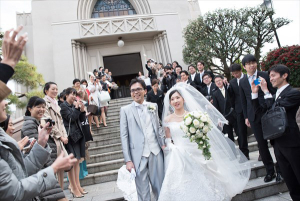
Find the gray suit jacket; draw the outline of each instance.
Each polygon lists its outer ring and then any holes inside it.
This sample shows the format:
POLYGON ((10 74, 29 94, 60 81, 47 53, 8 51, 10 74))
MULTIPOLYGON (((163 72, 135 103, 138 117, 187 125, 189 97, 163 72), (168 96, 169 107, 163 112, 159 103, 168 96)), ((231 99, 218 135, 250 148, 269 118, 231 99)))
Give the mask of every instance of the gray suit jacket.
MULTIPOLYGON (((137 171, 139 169, 139 165, 141 160, 145 142, 142 124, 141 124, 137 109, 133 101, 132 103, 128 105, 121 108, 120 115, 120 133, 123 151, 125 162, 132 161, 137 171)), ((159 123, 158 111, 157 104, 151 103, 156 106, 156 113, 151 113, 151 119, 152 123, 155 133, 157 141, 160 147, 165 146, 165 134, 162 128, 159 123)))

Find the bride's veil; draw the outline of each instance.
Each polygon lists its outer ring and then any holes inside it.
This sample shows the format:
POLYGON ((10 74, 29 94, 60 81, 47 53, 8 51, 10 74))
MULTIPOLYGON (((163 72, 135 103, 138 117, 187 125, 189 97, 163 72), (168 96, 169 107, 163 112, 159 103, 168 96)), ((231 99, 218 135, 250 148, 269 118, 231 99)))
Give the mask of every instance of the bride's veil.
MULTIPOLYGON (((208 168, 224 185, 229 196, 233 197, 237 194, 242 192, 248 181, 251 171, 251 166, 247 159, 244 155, 229 138, 225 137, 221 130, 222 130, 223 125, 228 123, 224 116, 197 90, 193 86, 183 83, 178 83, 166 93, 164 101, 164 108, 162 118, 163 127, 169 127, 169 122, 165 121, 166 117, 174 112, 174 108, 170 104, 169 95, 172 91, 176 90, 180 93, 184 100, 184 106, 186 111, 191 112, 197 110, 197 111, 206 112, 209 116, 213 126, 211 130, 208 134, 212 159, 209 161, 205 161, 208 168)), ((199 150, 200 155, 201 150, 199 150)))

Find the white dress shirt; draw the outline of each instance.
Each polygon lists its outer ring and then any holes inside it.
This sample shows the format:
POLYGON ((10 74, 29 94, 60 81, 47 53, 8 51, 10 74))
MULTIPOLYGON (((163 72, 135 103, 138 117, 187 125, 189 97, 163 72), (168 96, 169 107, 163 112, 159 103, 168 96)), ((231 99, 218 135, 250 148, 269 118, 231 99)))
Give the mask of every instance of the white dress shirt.
POLYGON ((237 78, 237 83, 239 87, 239 82, 244 76, 244 74, 242 73, 240 78, 237 78))
POLYGON ((201 83, 202 81, 202 77, 204 73, 204 69, 202 73, 199 72, 201 83))
POLYGON ((248 80, 251 87, 251 85, 252 81, 256 79, 257 79, 257 69, 254 74, 251 76, 247 74, 248 80))
POLYGON ((210 89, 212 82, 208 85, 207 84, 208 95, 210 95, 210 89))
POLYGON ((192 74, 191 75, 191 80, 194 81, 196 73, 192 74))

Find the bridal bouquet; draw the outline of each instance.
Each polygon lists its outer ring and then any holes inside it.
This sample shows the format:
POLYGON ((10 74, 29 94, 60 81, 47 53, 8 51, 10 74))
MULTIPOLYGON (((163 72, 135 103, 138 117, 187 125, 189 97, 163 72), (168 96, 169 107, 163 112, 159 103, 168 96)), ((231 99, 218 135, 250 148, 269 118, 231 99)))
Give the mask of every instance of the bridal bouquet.
POLYGON ((209 148, 210 148, 208 135, 206 134, 211 130, 212 126, 211 121, 208 114, 197 111, 193 111, 184 116, 184 125, 181 125, 181 128, 186 135, 190 140, 192 142, 196 142, 198 145, 198 149, 202 150, 202 153, 206 160, 208 160, 211 158, 211 154, 209 148))

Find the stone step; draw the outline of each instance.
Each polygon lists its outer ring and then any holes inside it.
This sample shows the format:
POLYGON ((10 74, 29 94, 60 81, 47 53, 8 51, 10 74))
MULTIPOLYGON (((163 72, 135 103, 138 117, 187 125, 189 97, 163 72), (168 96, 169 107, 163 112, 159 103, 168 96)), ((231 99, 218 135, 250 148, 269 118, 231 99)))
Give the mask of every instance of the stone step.
POLYGON ((118 150, 120 151, 115 151, 106 153, 91 155, 90 158, 91 159, 87 162, 90 164, 102 162, 114 160, 121 159, 123 159, 123 154, 122 150, 118 150))
POLYGON ((275 180, 271 181, 272 182, 265 183, 263 177, 258 177, 260 178, 253 179, 249 181, 247 185, 242 194, 237 195, 231 200, 234 201, 251 201, 257 199, 263 198, 275 195, 279 193, 287 192, 288 190, 285 183, 284 182, 280 183, 276 183, 275 180))
POLYGON ((116 143, 118 144, 113 144, 100 146, 91 148, 88 149, 90 155, 94 155, 104 153, 118 151, 122 150, 122 146, 121 143, 116 143))
MULTIPOLYGON (((88 174, 84 179, 80 180, 81 187, 82 186, 84 186, 96 184, 113 181, 115 181, 117 180, 117 176, 118 170, 110 170, 112 171, 108 171, 92 174, 88 174)), ((67 189, 69 185, 69 183, 65 177, 64 182, 64 189, 67 189)))
POLYGON ((108 145, 112 144, 121 143, 121 139, 120 136, 118 136, 116 137, 110 138, 92 141, 90 143, 90 148, 101 146, 108 145))
POLYGON ((108 171, 113 170, 117 170, 124 165, 124 159, 118 159, 116 160, 112 160, 98 163, 88 164, 87 166, 89 174, 95 174, 93 173, 108 171))
POLYGON ((93 140, 96 141, 107 139, 111 138, 120 137, 120 130, 119 132, 116 128, 116 131, 109 132, 103 133, 99 132, 99 133, 93 135, 93 140))
POLYGON ((100 128, 97 128, 96 125, 94 125, 92 126, 92 130, 95 134, 99 132, 100 133, 107 132, 116 131, 114 130, 119 130, 120 128, 120 124, 119 122, 115 122, 115 123, 107 125, 107 127, 104 127, 103 124, 100 124, 100 128))

